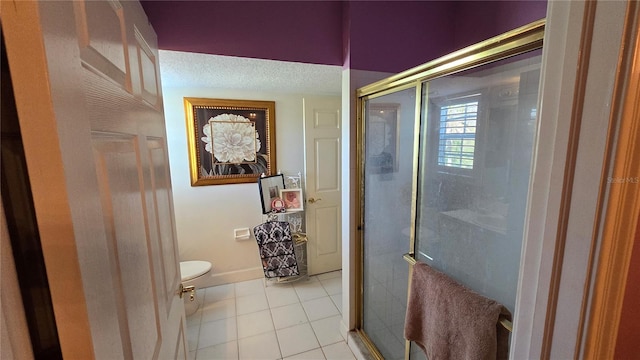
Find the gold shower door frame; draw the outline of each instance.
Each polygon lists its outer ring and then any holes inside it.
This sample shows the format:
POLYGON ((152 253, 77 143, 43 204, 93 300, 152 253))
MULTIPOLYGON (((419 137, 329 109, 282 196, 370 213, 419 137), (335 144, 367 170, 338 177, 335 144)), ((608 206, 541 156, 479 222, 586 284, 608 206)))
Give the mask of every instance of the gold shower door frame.
MULTIPOLYGON (((357 162, 356 181, 358 188, 356 195, 356 213, 357 225, 356 254, 357 258, 356 269, 356 332, 375 359, 384 359, 374 344, 363 330, 364 298, 364 209, 365 145, 366 101, 372 99, 400 91, 415 88, 416 99, 415 110, 411 217, 411 227, 407 252, 403 257, 410 265, 408 293, 410 288, 412 268, 415 263, 415 238, 418 200, 418 172, 420 139, 422 100, 423 87, 428 86, 429 80, 466 70, 542 48, 546 20, 542 19, 532 23, 449 54, 432 61, 358 89, 356 94, 357 98, 356 110, 357 114, 357 162)), ((405 359, 409 360, 410 350, 410 343, 405 341, 405 359)), ((504 323, 506 327, 511 325, 504 323)))

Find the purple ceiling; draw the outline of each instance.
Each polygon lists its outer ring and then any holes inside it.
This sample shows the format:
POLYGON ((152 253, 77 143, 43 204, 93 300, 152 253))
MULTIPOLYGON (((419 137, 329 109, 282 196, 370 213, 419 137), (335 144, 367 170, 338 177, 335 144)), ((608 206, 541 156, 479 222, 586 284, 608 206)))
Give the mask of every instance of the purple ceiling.
POLYGON ((462 48, 527 24, 546 17, 546 12, 547 2, 539 0, 535 1, 524 1, 455 1, 455 9, 454 42, 456 49, 462 48))
POLYGON ((350 35, 349 39, 350 59, 350 67, 355 69, 397 72, 413 67, 451 52, 454 38, 452 25, 454 17, 454 3, 442 1, 415 1, 411 2, 375 1, 355 1, 349 3, 350 21, 350 35))
POLYGON ((145 0, 142 4, 158 36, 159 48, 169 50, 343 66, 354 69, 397 72, 416 66, 455 50, 545 17, 547 0, 523 1, 215 1, 155 1, 145 0))
POLYGON ((160 49, 244 57, 333 65, 342 65, 342 3, 334 1, 150 1, 143 1, 142 5, 158 36, 160 49))

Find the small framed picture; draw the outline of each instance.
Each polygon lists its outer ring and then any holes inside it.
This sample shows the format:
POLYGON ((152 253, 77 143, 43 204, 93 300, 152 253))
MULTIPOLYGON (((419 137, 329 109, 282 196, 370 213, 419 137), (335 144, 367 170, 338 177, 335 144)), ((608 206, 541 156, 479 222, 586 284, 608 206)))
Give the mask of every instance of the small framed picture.
POLYGON ((259 189, 261 200, 263 215, 272 212, 272 206, 273 200, 280 197, 280 191, 285 188, 284 181, 284 177, 281 173, 273 176, 261 177, 258 179, 259 189))
POLYGON ((284 189, 280 191, 280 197, 284 202, 284 204, 286 211, 303 211, 303 202, 302 189, 284 189))

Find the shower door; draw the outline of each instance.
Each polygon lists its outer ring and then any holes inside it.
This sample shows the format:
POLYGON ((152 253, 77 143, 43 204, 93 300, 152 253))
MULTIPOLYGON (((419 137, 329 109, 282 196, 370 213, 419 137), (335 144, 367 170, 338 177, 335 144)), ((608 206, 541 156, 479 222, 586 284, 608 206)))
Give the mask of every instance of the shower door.
POLYGON ((543 22, 537 22, 507 34, 499 43, 491 40, 458 52, 391 78, 386 84, 384 80, 359 90, 361 118, 361 204, 362 298, 360 316, 360 333, 376 357, 387 359, 425 359, 423 351, 404 339, 403 334, 412 265, 417 261, 424 262, 477 292, 498 301, 514 313, 534 139, 537 123, 537 101, 540 72, 543 22))
POLYGON ((414 171, 415 102, 416 92, 415 87, 367 100, 366 105, 367 122, 365 126, 364 199, 365 247, 363 251, 363 306, 362 323, 363 329, 385 359, 403 359, 405 344, 403 336, 404 316, 406 310, 409 269, 407 263, 402 259, 402 255, 409 251, 409 239, 411 228, 412 191, 413 187, 414 171))
POLYGON ((415 258, 447 274, 468 287, 505 305, 510 311, 514 311, 534 136, 536 127, 536 109, 541 58, 540 51, 529 52, 524 59, 513 59, 506 65, 480 67, 470 71, 432 80, 422 93, 422 120, 415 250, 415 258))

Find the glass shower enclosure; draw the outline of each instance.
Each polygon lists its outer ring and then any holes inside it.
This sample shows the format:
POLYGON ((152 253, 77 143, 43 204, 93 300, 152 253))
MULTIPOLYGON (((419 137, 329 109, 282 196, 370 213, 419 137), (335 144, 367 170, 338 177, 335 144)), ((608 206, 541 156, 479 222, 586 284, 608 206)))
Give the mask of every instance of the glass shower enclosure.
POLYGON ((426 263, 472 289, 505 305, 511 312, 515 311, 521 248, 536 126, 538 93, 544 24, 541 20, 360 89, 358 93, 359 130, 360 236, 361 263, 359 285, 362 290, 358 313, 359 333, 375 357, 387 359, 425 359, 422 351, 405 340, 403 334, 411 269, 416 260, 426 263))

